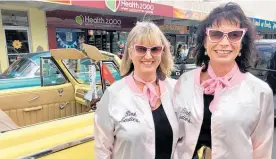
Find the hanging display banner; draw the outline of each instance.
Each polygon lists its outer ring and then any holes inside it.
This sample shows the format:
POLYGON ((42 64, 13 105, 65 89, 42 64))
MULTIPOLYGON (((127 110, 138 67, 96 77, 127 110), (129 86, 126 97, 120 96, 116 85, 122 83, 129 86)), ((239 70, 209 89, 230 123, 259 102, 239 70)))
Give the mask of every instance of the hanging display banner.
POLYGON ((76 48, 78 45, 77 41, 72 41, 70 42, 62 40, 62 38, 58 35, 60 34, 56 34, 56 36, 57 42, 61 49, 62 48, 76 48))

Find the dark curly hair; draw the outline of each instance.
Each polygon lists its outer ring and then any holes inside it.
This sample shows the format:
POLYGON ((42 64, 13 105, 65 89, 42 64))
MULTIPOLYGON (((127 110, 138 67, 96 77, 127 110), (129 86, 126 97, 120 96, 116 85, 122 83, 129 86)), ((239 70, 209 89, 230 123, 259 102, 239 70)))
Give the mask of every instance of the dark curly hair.
POLYGON ((251 22, 245 15, 243 11, 239 5, 235 3, 231 2, 228 3, 224 5, 223 5, 216 8, 203 20, 198 28, 197 34, 195 51, 196 55, 196 62, 197 66, 202 66, 203 63, 206 67, 202 68, 202 72, 206 72, 208 67, 208 65, 210 58, 206 55, 205 54, 205 49, 204 44, 206 36, 206 28, 211 26, 214 25, 220 26, 221 25, 221 21, 225 19, 226 20, 232 23, 237 25, 239 24, 241 28, 247 28, 247 31, 244 37, 243 37, 241 45, 242 45, 242 49, 240 50, 241 56, 239 56, 235 59, 239 68, 241 72, 246 73, 250 67, 251 65, 251 54, 256 51, 255 50, 254 44, 255 36, 256 34, 254 25, 251 22))

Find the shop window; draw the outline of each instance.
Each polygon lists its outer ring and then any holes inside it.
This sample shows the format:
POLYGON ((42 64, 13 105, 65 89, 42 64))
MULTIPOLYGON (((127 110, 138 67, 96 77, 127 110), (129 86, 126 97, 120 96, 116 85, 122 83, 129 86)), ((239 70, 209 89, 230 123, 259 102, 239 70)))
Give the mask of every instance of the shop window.
POLYGON ((88 30, 88 35, 87 40, 88 38, 88 44, 96 47, 100 50, 101 50, 117 54, 118 52, 123 53, 125 47, 126 39, 128 34, 127 32, 113 31, 94 30, 88 30))
POLYGON ((8 57, 8 61, 9 65, 13 63, 18 57, 30 52, 29 31, 28 15, 27 11, 4 10, 1 10, 2 20, 5 35, 6 45, 8 57))
POLYGON ((81 45, 82 43, 86 43, 86 30, 82 29, 75 29, 61 28, 57 28, 56 33, 57 48, 72 48, 81 49, 81 45))
POLYGON ((1 10, 2 20, 3 25, 6 26, 29 26, 28 21, 28 13, 26 11, 22 11, 6 10, 1 10))
POLYGON ((9 63, 10 64, 15 61, 20 54, 25 54, 30 52, 29 40, 28 35, 28 29, 14 28, 5 28, 5 34, 7 51, 8 55, 9 63))

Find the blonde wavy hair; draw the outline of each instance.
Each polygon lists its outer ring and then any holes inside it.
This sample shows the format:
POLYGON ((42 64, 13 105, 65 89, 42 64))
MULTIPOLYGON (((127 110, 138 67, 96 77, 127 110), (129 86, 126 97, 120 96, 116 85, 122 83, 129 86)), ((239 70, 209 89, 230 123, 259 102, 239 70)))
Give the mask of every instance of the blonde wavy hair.
POLYGON ((161 56, 161 60, 160 64, 157 69, 157 75, 159 79, 163 80, 167 77, 170 77, 171 72, 173 69, 174 64, 172 55, 170 51, 170 45, 168 41, 158 26, 151 22, 137 22, 136 26, 131 30, 128 36, 127 40, 126 45, 121 63, 120 69, 121 75, 123 77, 128 75, 134 70, 134 66, 130 58, 130 53, 129 51, 132 46, 136 43, 143 43, 141 42, 146 41, 151 45, 155 45, 161 41, 161 42, 164 47, 163 52, 161 56))

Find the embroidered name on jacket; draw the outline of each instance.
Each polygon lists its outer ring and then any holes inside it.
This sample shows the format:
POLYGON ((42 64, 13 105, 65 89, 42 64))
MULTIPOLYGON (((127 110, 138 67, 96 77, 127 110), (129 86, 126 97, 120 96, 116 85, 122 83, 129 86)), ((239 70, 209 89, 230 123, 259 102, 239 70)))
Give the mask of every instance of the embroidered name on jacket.
POLYGON ((132 112, 128 110, 128 112, 127 110, 124 116, 121 120, 120 123, 127 122, 135 122, 139 123, 141 122, 137 119, 137 115, 136 112, 132 112))
POLYGON ((191 123, 191 112, 186 109, 187 108, 182 108, 180 111, 179 119, 186 121, 190 123, 191 123))

